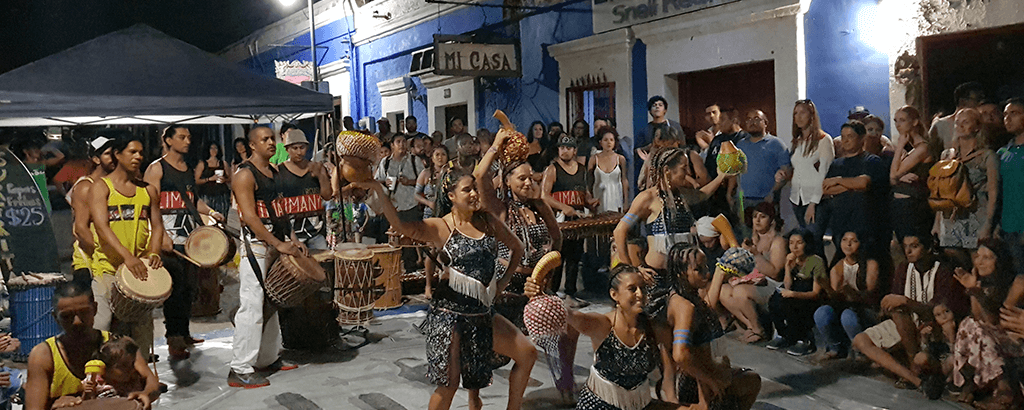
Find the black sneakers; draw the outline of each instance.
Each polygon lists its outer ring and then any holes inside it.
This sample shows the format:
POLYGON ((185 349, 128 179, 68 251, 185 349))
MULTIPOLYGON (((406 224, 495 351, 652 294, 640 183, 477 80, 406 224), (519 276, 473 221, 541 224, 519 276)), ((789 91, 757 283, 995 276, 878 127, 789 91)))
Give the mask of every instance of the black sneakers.
POLYGON ((816 352, 816 347, 813 342, 805 341, 799 341, 787 350, 787 354, 794 356, 804 356, 816 352))
POLYGON ((765 347, 770 350, 778 350, 785 349, 793 345, 793 343, 781 337, 775 337, 772 341, 768 343, 765 347))

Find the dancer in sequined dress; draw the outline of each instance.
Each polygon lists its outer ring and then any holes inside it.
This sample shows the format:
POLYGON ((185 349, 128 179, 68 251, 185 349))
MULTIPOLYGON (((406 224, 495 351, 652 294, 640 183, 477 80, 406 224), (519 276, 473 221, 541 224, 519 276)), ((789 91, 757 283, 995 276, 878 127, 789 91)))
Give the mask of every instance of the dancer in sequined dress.
POLYGON ((506 319, 493 313, 493 300, 508 284, 524 253, 523 246, 505 224, 487 212, 481 211, 480 198, 474 178, 457 170, 443 176, 435 211, 444 217, 407 222, 401 220, 393 204, 389 201, 383 187, 377 182, 359 183, 359 187, 370 190, 369 205, 386 216, 394 229, 405 236, 427 243, 439 249, 444 268, 439 285, 434 291, 427 317, 421 329, 427 336, 428 379, 437 386, 429 401, 429 409, 448 409, 460 383, 471 392, 470 409, 480 409, 483 405, 477 390, 490 385, 494 353, 504 354, 518 361, 509 378, 510 389, 518 395, 510 394, 508 408, 517 409, 521 407, 522 396, 537 354, 535 349, 525 354, 517 342, 530 342, 524 337, 508 337, 519 331, 506 319), (498 241, 512 250, 507 272, 494 272, 498 241))

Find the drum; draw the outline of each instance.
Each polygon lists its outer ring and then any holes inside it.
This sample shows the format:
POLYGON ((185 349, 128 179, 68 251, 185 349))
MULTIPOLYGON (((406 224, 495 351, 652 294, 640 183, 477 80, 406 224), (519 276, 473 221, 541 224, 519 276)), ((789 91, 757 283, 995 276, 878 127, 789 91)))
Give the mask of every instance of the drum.
POLYGON ((385 287, 377 283, 376 279, 382 275, 383 271, 380 267, 375 267, 375 253, 364 245, 352 243, 344 243, 339 245, 336 251, 335 272, 335 302, 339 309, 338 323, 342 325, 365 325, 373 318, 372 311, 376 301, 385 293, 385 287))
POLYGON ((111 310, 118 319, 125 322, 133 322, 144 318, 155 308, 161 305, 171 295, 172 282, 170 274, 163 267, 155 269, 148 267, 148 275, 146 280, 139 280, 129 271, 126 265, 122 264, 116 272, 114 281, 110 294, 110 300, 111 310))
POLYGON ((221 311, 220 304, 220 296, 224 288, 221 281, 219 268, 200 268, 196 270, 197 287, 194 302, 192 306, 192 317, 202 317, 215 316, 221 311))
POLYGON ((388 309, 402 306, 402 249, 393 247, 389 245, 372 245, 367 248, 373 252, 373 266, 381 270, 381 274, 375 281, 377 285, 383 286, 385 292, 374 304, 374 309, 388 309))
POLYGON ((128 398, 114 397, 108 398, 104 397, 81 401, 82 403, 72 407, 77 410, 135 410, 142 409, 143 405, 140 401, 127 399, 128 398))
POLYGON ((330 290, 318 290, 309 297, 305 299, 299 307, 281 309, 279 315, 283 346, 288 349, 318 351, 328 348, 339 340, 339 327, 337 321, 338 310, 333 302, 330 290))
POLYGON ((267 294, 275 305, 286 308, 299 306, 307 298, 319 289, 326 279, 324 271, 318 262, 311 257, 288 255, 281 255, 269 270, 264 281, 267 294))
POLYGON ((237 248, 235 243, 224 231, 217 227, 213 226, 202 226, 195 229, 188 237, 184 246, 186 255, 193 260, 201 267, 207 268, 219 266, 228 263, 234 258, 237 248))

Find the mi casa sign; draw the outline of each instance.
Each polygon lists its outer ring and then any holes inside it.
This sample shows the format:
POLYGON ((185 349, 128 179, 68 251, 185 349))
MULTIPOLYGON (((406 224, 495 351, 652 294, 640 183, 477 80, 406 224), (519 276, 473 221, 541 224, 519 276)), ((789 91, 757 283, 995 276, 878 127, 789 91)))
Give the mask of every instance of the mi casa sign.
POLYGON ((521 76, 520 56, 518 43, 512 41, 495 43, 491 42, 483 43, 471 42, 469 38, 462 36, 449 36, 435 35, 435 66, 434 73, 440 75, 472 76, 517 77, 521 76))
POLYGON ((592 0, 593 26, 595 33, 603 32, 619 28, 626 27, 677 15, 696 11, 724 4, 735 2, 740 0, 592 0))

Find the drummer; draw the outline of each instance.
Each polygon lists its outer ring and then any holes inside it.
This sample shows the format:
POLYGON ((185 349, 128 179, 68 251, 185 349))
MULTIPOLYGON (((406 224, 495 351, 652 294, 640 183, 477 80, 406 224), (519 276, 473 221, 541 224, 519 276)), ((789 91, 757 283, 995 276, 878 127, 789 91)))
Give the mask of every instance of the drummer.
POLYGON ((330 178, 322 162, 310 162, 306 157, 309 143, 304 131, 293 127, 284 134, 284 142, 289 158, 282 166, 275 182, 280 189, 281 198, 276 201, 283 217, 289 218, 297 238, 311 250, 321 250, 328 249, 326 238, 324 201, 331 200, 333 193, 330 178))
MULTIPOLYGON (((85 363, 96 357, 102 344, 111 338, 109 332, 94 329, 94 319, 97 312, 97 303, 91 289, 75 281, 58 284, 54 292, 53 303, 53 313, 62 330, 61 334, 51 337, 31 350, 28 362, 28 374, 25 386, 25 410, 48 410, 52 408, 74 406, 81 403, 82 380, 85 376, 85 363)), ((146 381, 143 391, 130 393, 127 398, 140 401, 144 410, 150 410, 152 398, 158 396, 160 389, 158 379, 149 369, 140 349, 136 356, 134 367, 146 381)))
MULTIPOLYGON (((166 235, 162 241, 164 265, 172 279, 172 291, 163 308, 170 360, 182 360, 190 357, 187 347, 203 341, 190 336, 189 324, 194 298, 197 267, 174 253, 172 249, 182 253, 187 239, 194 229, 203 224, 198 213, 211 216, 222 223, 225 219, 223 215, 211 209, 196 193, 195 169, 186 163, 185 158, 189 150, 191 137, 189 129, 182 125, 171 125, 163 130, 161 138, 165 148, 165 155, 152 163, 146 170, 144 179, 151 187, 158 187, 162 220, 166 235), (191 206, 184 201, 191 201, 191 206)), ((224 182, 224 176, 213 176, 219 182, 224 182)))
POLYGON ((264 373, 296 369, 296 365, 284 361, 278 356, 282 346, 278 310, 264 303, 264 291, 261 279, 271 266, 270 248, 274 248, 282 255, 306 255, 309 251, 291 230, 291 225, 285 220, 278 217, 271 202, 280 196, 275 181, 279 171, 268 161, 276 152, 274 132, 266 126, 257 126, 249 131, 248 143, 252 150, 250 158, 241 164, 231 180, 232 188, 237 204, 242 226, 241 240, 243 244, 239 269, 239 308, 234 318, 235 328, 233 339, 231 369, 227 378, 228 386, 251 388, 270 386, 264 373))
POLYGON ((431 300, 431 306, 421 329, 427 338, 428 379, 437 386, 427 406, 430 410, 449 409, 461 379, 462 387, 470 390, 470 409, 482 408, 478 390, 491 384, 494 352, 511 357, 517 361, 509 376, 509 409, 519 409, 538 352, 504 316, 492 314, 492 299, 507 286, 524 255, 523 246, 505 224, 488 212, 482 210, 475 177, 460 170, 453 170, 442 178, 436 210, 439 216, 420 221, 403 221, 394 205, 387 201, 384 188, 377 182, 357 183, 360 188, 372 190, 375 197, 368 203, 374 210, 384 214, 398 233, 438 248, 448 266, 431 300), (496 272, 497 241, 512 249, 509 265, 504 272, 496 272))
MULTIPOLYGON (((584 209, 596 204, 586 187, 586 167, 577 160, 577 140, 563 133, 558 140, 558 156, 545 171, 543 186, 544 198, 551 208, 562 215, 565 221, 573 220, 583 216, 584 209)), ((565 298, 572 307, 583 307, 590 303, 575 299, 577 276, 579 269, 579 263, 583 254, 584 243, 582 239, 564 240, 563 247, 563 262, 561 271, 555 270, 551 280, 554 290, 558 290, 563 272, 565 277, 564 292, 565 298)), ((585 284, 592 281, 590 277, 584 277, 585 284)))
POLYGON ((94 183, 114 170, 116 164, 112 156, 111 145, 115 140, 101 135, 89 142, 89 154, 93 168, 89 175, 81 177, 74 183, 67 196, 72 207, 74 219, 73 231, 76 241, 73 246, 73 252, 72 267, 74 280, 90 285, 93 277, 91 271, 90 261, 98 241, 89 211, 90 195, 90 190, 94 183))
POLYGON ((90 212, 99 240, 91 261, 94 278, 92 285, 98 306, 95 323, 97 329, 130 336, 139 344, 141 351, 150 352, 155 334, 150 311, 134 322, 122 322, 112 315, 110 298, 117 268, 123 264, 131 274, 140 279, 148 278, 148 268, 160 268, 162 263, 159 253, 164 233, 163 223, 151 223, 152 219, 160 220, 159 194, 156 186, 147 184, 141 180, 140 166, 143 160, 143 144, 137 135, 118 137, 112 145, 112 153, 117 165, 114 170, 91 188, 90 212))
MULTIPOLYGON (((524 309, 530 298, 523 294, 526 280, 539 260, 548 252, 560 249, 562 240, 560 231, 553 211, 540 197, 540 188, 534 182, 535 168, 528 162, 519 161, 503 164, 504 168, 500 191, 495 190, 492 183, 493 175, 489 170, 511 134, 503 128, 496 135, 492 146, 488 149, 473 173, 481 193, 498 192, 501 197, 490 194, 481 195, 485 209, 505 222, 525 247, 524 257, 505 290, 494 302, 495 310, 515 325, 521 332, 517 332, 516 336, 525 338, 518 345, 534 347, 524 336, 527 332, 524 321, 524 309)), ((571 328, 571 343, 566 344, 571 351, 559 355, 557 341, 549 346, 541 346, 550 356, 567 359, 563 369, 553 369, 557 387, 567 401, 571 401, 573 384, 571 370, 578 334, 571 328), (559 377, 565 374, 560 370, 567 370, 568 377, 559 377)), ((499 243, 497 267, 500 271, 506 269, 511 252, 505 245, 499 243)), ((541 167, 536 174, 544 172, 541 167)))

